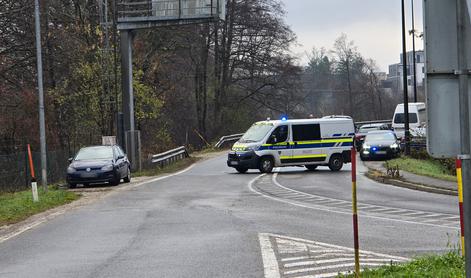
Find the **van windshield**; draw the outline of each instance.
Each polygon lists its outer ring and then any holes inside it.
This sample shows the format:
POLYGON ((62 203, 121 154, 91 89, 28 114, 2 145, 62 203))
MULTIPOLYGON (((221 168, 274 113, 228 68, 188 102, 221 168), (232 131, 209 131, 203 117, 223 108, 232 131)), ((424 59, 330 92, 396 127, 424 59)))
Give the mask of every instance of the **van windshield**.
MULTIPOLYGON (((404 124, 405 122, 405 114, 403 113, 396 113, 394 119, 394 123, 399 124, 404 124)), ((417 123, 418 121, 417 114, 415 113, 409 113, 409 123, 417 123)))
POLYGON ((242 143, 257 142, 261 141, 266 135, 273 127, 273 124, 269 123, 256 123, 249 128, 239 141, 240 142, 242 143))

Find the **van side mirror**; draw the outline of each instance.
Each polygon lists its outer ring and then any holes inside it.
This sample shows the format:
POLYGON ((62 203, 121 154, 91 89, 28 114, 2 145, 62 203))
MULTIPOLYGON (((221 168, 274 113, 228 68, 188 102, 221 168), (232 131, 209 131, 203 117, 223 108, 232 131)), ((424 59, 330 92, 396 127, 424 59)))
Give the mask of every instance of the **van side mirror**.
POLYGON ((69 165, 71 162, 72 164, 73 158, 73 157, 72 157, 68 158, 69 165))
POLYGON ((270 144, 276 144, 278 140, 277 139, 276 134, 275 136, 274 134, 270 136, 269 140, 268 140, 270 144))

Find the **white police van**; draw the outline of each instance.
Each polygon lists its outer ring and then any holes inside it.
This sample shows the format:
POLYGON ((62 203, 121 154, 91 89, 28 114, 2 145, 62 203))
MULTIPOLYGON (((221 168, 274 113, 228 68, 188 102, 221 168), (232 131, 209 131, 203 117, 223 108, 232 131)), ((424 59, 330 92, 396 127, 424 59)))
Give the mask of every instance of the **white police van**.
POLYGON ((241 173, 245 173, 249 169, 258 169, 263 173, 270 173, 274 167, 293 166, 304 166, 311 171, 320 165, 326 165, 333 171, 338 171, 342 168, 343 164, 351 161, 351 151, 354 134, 354 125, 351 117, 339 117, 333 116, 320 119, 274 120, 257 122, 250 127, 242 137, 233 146, 228 156, 227 165, 234 168, 241 173))

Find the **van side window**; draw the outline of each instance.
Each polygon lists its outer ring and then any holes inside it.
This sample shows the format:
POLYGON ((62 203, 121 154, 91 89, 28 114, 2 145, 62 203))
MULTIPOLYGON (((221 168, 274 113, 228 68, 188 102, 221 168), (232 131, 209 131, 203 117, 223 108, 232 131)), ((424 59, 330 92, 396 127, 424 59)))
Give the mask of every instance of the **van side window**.
POLYGON ((426 123, 427 121, 427 116, 426 109, 423 109, 419 110, 419 117, 420 123, 426 123))
POLYGON ((300 125, 294 125, 292 126, 293 134, 293 141, 306 141, 321 140, 320 124, 302 124, 300 125))
MULTIPOLYGON (((403 124, 405 121, 404 113, 396 113, 394 119, 394 123, 399 124, 403 124)), ((418 122, 417 115, 416 113, 409 113, 409 123, 416 123, 418 122)))
POLYGON ((288 137, 288 126, 286 125, 281 125, 283 126, 278 126, 272 133, 268 141, 269 144, 273 144, 287 141, 288 137), (272 139, 275 137, 276 139, 276 141, 272 139))

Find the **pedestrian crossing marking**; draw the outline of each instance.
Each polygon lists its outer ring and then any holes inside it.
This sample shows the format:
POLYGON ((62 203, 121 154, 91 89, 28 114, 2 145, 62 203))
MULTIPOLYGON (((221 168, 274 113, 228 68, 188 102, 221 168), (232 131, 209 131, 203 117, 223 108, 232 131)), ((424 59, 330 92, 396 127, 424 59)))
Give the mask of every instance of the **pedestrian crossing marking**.
MULTIPOLYGON (((323 278, 335 277, 339 274, 350 273, 354 270, 354 252, 353 248, 285 236, 267 233, 261 233, 259 236, 261 246, 265 272, 265 278, 273 278, 296 277, 323 278), (274 270, 274 266, 278 267, 277 271, 274 270)), ((408 258, 367 251, 360 251, 360 262, 361 266, 371 268, 386 265, 407 262, 408 258)))

